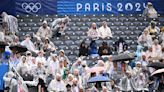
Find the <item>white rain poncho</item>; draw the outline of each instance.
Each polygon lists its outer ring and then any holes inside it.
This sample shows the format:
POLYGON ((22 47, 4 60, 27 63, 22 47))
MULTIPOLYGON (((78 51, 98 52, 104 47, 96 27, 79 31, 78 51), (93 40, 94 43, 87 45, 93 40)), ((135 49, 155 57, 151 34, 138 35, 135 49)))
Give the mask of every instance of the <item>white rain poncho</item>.
POLYGON ((1 16, 2 16, 2 22, 7 23, 8 29, 11 33, 15 33, 18 32, 18 22, 17 18, 11 15, 9 15, 5 12, 3 12, 1 16))

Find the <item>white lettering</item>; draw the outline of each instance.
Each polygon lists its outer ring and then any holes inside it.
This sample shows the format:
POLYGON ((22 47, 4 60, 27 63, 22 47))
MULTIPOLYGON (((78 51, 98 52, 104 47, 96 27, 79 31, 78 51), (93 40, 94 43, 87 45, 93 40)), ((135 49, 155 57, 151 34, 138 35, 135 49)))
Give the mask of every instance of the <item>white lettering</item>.
POLYGON ((108 8, 105 10, 109 11, 112 11, 112 4, 111 3, 107 3, 106 7, 108 8))
POLYGON ((134 10, 133 9, 133 5, 131 3, 127 3, 125 6, 125 10, 130 11, 134 10))
POLYGON ((97 3, 93 3, 93 11, 99 11, 99 4, 97 3))
POLYGON ((77 11, 80 11, 78 10, 82 9, 82 4, 81 3, 77 3, 76 6, 77 11))
POLYGON ((90 11, 90 5, 91 4, 87 3, 85 5, 85 11, 90 11))

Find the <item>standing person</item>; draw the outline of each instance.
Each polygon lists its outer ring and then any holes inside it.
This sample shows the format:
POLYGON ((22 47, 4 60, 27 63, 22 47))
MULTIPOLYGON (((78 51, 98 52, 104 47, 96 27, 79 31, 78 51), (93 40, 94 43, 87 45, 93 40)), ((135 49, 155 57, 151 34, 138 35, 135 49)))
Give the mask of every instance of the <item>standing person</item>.
POLYGON ((98 38, 99 36, 97 26, 95 22, 94 21, 91 25, 91 26, 88 31, 87 34, 88 37, 94 40, 98 38))
POLYGON ((11 15, 9 15, 5 12, 4 11, 1 15, 3 24, 6 24, 7 28, 9 31, 10 32, 13 34, 17 33, 18 31, 18 22, 17 18, 11 15))
POLYGON ((113 58, 111 54, 108 58, 107 62, 105 63, 107 72, 109 75, 109 77, 113 77, 111 76, 114 69, 113 58))
POLYGON ((43 38, 47 37, 51 38, 52 34, 52 32, 49 26, 48 25, 47 21, 44 20, 42 25, 38 30, 36 34, 38 37, 43 38))
POLYGON ((113 37, 111 31, 110 26, 109 28, 106 21, 103 21, 102 24, 102 26, 98 29, 99 35, 102 39, 103 37, 103 39, 107 37, 111 37, 112 38, 113 37))
POLYGON ((57 37, 59 37, 64 34, 64 32, 67 26, 67 23, 68 25, 70 20, 68 16, 67 16, 63 18, 58 18, 52 22, 51 27, 51 28, 53 31, 53 35, 57 37))
POLYGON ((158 16, 157 12, 153 6, 154 5, 150 2, 148 2, 146 7, 143 13, 143 16, 150 18, 157 18, 158 16))
POLYGON ((88 56, 88 47, 85 42, 86 41, 82 41, 81 45, 80 43, 79 53, 79 57, 82 56, 88 56))

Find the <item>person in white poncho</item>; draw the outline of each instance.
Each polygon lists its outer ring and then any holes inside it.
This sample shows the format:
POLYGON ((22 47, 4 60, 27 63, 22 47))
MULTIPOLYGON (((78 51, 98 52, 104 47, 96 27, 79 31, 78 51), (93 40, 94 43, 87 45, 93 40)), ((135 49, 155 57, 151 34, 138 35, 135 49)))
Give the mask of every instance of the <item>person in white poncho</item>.
POLYGON ((53 36, 54 35, 58 37, 60 37, 64 32, 66 28, 66 27, 70 20, 68 16, 67 16, 63 18, 58 18, 51 23, 51 28, 53 32, 53 36))
POLYGON ((14 34, 18 32, 18 19, 15 17, 11 15, 9 15, 5 12, 4 11, 1 15, 2 17, 2 21, 4 24, 8 24, 6 25, 8 29, 8 31, 9 31, 14 34))
POLYGON ((112 37, 112 35, 110 27, 107 26, 107 22, 105 20, 104 22, 103 20, 102 25, 98 30, 99 36, 104 39, 104 38, 108 37, 112 37))
POLYGON ((66 86, 64 82, 61 78, 61 74, 56 74, 56 79, 52 80, 49 85, 48 88, 48 92, 66 92, 66 86))
POLYGON ((146 7, 143 13, 143 15, 149 18, 157 18, 158 16, 157 12, 153 6, 151 2, 148 2, 146 7))

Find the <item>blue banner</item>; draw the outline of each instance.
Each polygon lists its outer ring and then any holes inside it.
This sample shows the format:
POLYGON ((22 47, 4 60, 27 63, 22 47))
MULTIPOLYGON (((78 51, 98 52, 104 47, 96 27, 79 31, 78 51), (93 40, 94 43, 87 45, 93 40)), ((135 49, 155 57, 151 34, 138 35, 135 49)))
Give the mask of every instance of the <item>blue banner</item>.
POLYGON ((4 11, 8 13, 9 14, 15 15, 15 0, 1 0, 0 3, 0 13, 4 12, 4 11))
POLYGON ((56 11, 57 4, 56 6, 56 0, 16 0, 16 14, 37 14, 41 15, 50 14, 56 14, 57 9, 56 11))
POLYGON ((6 72, 8 72, 8 70, 9 66, 5 64, 0 64, 0 90, 4 90, 4 84, 3 77, 6 72))
MULTIPOLYGON (((133 14, 142 13, 147 4, 148 0, 62 0, 58 0, 57 3, 57 13, 60 14, 112 14, 133 14)), ((152 2, 155 8, 156 9, 157 9, 159 13, 164 13, 164 5, 162 5, 162 3, 164 4, 164 0, 149 0, 150 1, 152 2)))
POLYGON ((159 14, 164 14, 164 0, 1 0, 0 7, 0 13, 2 13, 4 11, 8 13, 9 14, 15 15, 17 14, 21 15, 22 14, 35 14, 42 15, 51 14, 49 15, 58 14, 68 14, 66 15, 75 14, 135 14, 142 13, 148 1, 151 2, 159 14))

